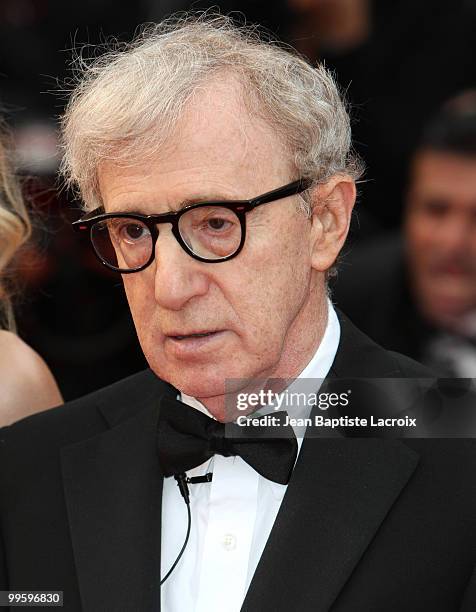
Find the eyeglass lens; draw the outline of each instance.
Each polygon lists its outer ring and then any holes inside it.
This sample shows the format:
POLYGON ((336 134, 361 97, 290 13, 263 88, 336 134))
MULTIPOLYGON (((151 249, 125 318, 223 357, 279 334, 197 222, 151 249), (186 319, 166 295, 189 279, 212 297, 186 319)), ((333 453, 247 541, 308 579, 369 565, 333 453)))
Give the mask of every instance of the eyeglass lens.
MULTIPOLYGON (((232 210, 218 206, 205 206, 191 209, 180 216, 178 225, 180 236, 191 252, 198 256, 208 260, 217 260, 228 257, 238 250, 241 240, 241 226, 239 218, 232 210)), ((152 255, 153 241, 151 234, 146 224, 136 219, 127 217, 112 217, 94 224, 91 231, 91 238, 94 248, 101 259, 115 268, 125 270, 139 268, 147 263, 152 255)))

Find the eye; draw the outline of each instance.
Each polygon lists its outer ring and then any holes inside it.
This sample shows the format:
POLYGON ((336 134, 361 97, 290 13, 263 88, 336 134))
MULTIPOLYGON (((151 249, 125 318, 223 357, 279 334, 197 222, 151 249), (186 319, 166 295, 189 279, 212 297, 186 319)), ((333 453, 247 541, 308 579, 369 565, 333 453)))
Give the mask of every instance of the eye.
POLYGON ((239 222, 234 212, 227 209, 219 208, 204 208, 196 210, 195 217, 193 224, 197 230, 208 233, 212 235, 219 235, 224 234, 235 228, 239 223, 239 222))
POLYGON ((145 238, 149 237, 150 233, 147 227, 143 224, 139 222, 131 220, 127 220, 120 224, 116 229, 120 240, 124 241, 130 244, 135 243, 145 238))
POLYGON ((142 237, 145 231, 145 229, 142 225, 129 223, 123 228, 123 232, 126 237, 131 239, 136 240, 142 237))
POLYGON ((450 203, 445 200, 437 199, 428 199, 422 203, 422 209, 426 214, 430 215, 434 218, 442 218, 448 214, 450 207, 450 203))
POLYGON ((240 233, 240 222, 237 216, 232 210, 217 206, 201 206, 187 211, 181 218, 179 224, 179 229, 182 236, 186 241, 191 244, 198 240, 200 242, 221 241, 233 238, 240 233))
POLYGON ((207 223, 209 228, 216 231, 224 229, 226 229, 229 227, 230 221, 227 220, 223 218, 217 217, 213 218, 209 218, 206 222, 207 223))

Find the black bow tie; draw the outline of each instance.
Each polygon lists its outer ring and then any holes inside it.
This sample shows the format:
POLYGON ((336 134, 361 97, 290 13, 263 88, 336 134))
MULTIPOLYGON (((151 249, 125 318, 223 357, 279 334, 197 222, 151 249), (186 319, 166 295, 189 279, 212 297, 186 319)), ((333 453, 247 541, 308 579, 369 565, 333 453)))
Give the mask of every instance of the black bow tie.
POLYGON ((158 450, 159 462, 165 476, 169 476, 181 474, 205 462, 215 454, 220 454, 226 457, 238 455, 261 475, 280 484, 288 484, 296 460, 298 447, 294 431, 290 425, 284 425, 285 412, 274 412, 268 416, 277 418, 273 427, 247 425, 242 427, 234 423, 222 423, 211 418, 199 411, 171 397, 164 396, 161 400, 158 424, 158 450))

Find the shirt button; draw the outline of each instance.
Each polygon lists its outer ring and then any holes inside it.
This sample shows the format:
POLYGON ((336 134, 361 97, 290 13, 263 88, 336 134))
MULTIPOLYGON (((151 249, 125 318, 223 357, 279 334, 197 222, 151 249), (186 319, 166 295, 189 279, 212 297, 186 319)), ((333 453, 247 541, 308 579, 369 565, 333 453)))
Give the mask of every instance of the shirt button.
POLYGON ((236 537, 232 534, 225 534, 223 538, 222 543, 223 548, 227 551, 231 551, 235 549, 236 547, 236 537))

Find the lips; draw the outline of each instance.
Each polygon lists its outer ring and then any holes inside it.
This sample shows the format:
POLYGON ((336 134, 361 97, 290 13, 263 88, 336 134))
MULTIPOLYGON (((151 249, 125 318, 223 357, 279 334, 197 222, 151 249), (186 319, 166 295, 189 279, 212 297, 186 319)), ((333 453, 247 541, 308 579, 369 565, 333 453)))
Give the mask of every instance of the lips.
POLYGON ((181 330, 175 329, 172 333, 165 336, 164 341, 164 350, 170 359, 177 359, 181 361, 200 361, 205 358, 208 359, 213 352, 223 350, 227 343, 228 335, 227 330, 194 330, 189 333, 185 333, 186 330, 181 330))
POLYGON ((473 264, 470 262, 462 260, 449 260, 445 261, 433 262, 429 267, 429 271, 431 274, 438 275, 465 276, 474 275, 476 271, 473 264))
POLYGON ((198 332, 184 335, 180 334, 174 335, 169 335, 169 337, 174 339, 175 340, 181 340, 195 338, 200 338, 207 337, 213 335, 217 333, 216 331, 212 331, 208 332, 198 332))

